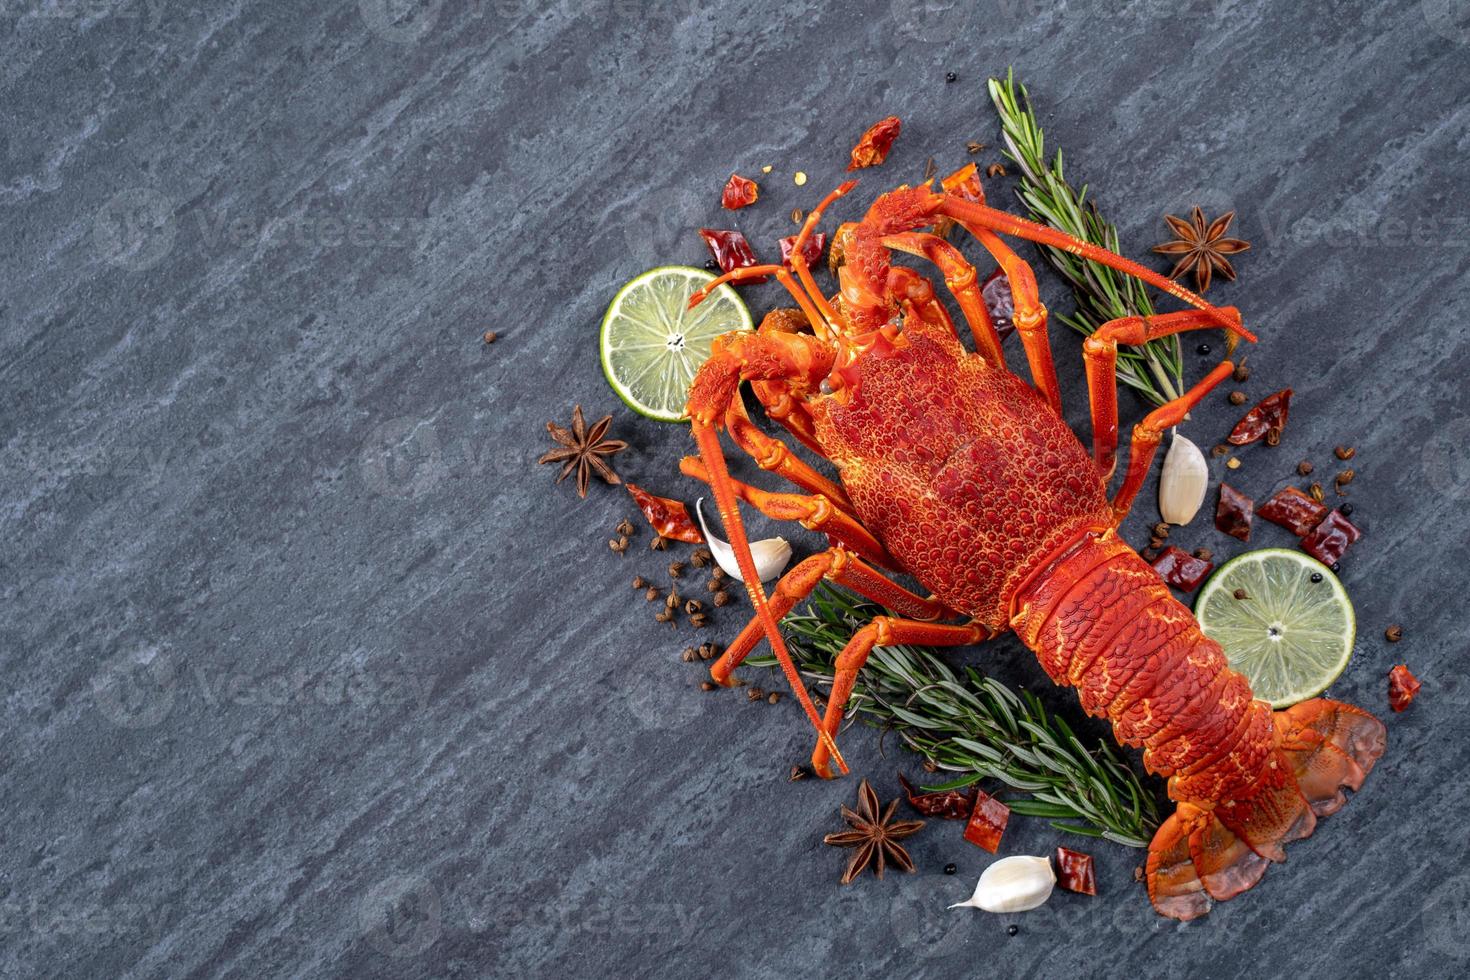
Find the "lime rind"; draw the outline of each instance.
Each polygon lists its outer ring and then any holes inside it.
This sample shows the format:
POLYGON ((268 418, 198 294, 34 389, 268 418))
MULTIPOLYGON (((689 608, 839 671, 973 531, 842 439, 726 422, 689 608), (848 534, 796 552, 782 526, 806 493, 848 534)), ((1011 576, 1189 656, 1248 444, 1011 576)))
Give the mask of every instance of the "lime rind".
POLYGON ((1331 571, 1308 555, 1286 549, 1259 549, 1236 557, 1214 572, 1195 602, 1195 613, 1205 634, 1220 643, 1233 669, 1245 675, 1257 696, 1270 702, 1274 708, 1284 708, 1322 693, 1342 672, 1351 658, 1355 637, 1355 613, 1345 589, 1331 571), (1246 599, 1234 598, 1239 589, 1245 589, 1246 599), (1313 574, 1321 575, 1318 582, 1310 581, 1313 574))
POLYGON ((708 271, 682 266, 664 266, 647 271, 623 286, 609 305, 600 330, 600 358, 608 384, 631 409, 647 417, 663 421, 682 421, 689 386, 699 368, 708 357, 714 338, 735 330, 750 330, 753 326, 748 308, 729 284, 720 286, 693 310, 688 309, 689 298, 716 278, 708 271))

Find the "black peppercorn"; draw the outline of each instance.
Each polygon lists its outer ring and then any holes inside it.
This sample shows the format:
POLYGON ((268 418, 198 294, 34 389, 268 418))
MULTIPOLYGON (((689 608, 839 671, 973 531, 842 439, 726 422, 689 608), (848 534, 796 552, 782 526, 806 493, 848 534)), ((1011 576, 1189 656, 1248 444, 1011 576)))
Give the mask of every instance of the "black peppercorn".
POLYGON ((1200 344, 1197 350, 1200 355, 1207 355, 1211 353, 1211 348, 1209 344, 1200 344))
POLYGON ((1330 567, 1335 574, 1340 573, 1341 569, 1340 562, 1334 562, 1330 567))
POLYGON ((952 71, 947 72, 945 78, 947 83, 954 83, 957 79, 957 74, 952 71))
POLYGON ((947 875, 953 875, 957 873, 957 865, 953 863, 949 863, 944 868, 944 873, 947 875))
POLYGON ((1008 935, 1014 937, 1019 933, 1019 927, 1013 923, 1012 925, 1008 926, 1006 931, 1008 935))
POLYGON ((712 272, 719 271, 720 268, 717 262, 712 258, 705 260, 704 266, 707 270, 712 272))
POLYGON ((1313 572, 1310 577, 1310 581, 1314 584, 1322 583, 1324 576, 1319 572, 1313 572))
POLYGON ((1355 507, 1350 503, 1343 503, 1338 509, 1341 514, 1346 517, 1351 516, 1355 507))

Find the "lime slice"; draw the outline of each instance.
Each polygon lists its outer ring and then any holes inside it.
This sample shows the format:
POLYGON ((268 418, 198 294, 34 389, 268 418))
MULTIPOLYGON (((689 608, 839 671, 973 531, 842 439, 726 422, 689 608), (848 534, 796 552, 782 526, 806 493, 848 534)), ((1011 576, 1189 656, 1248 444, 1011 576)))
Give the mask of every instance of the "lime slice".
POLYGON ((749 310, 731 286, 722 285, 693 310, 688 309, 688 301, 695 292, 716 278, 709 272, 689 267, 665 266, 648 271, 629 282, 614 297, 604 317, 601 330, 601 361, 608 383, 629 407, 648 417, 664 421, 682 421, 689 387, 697 370, 709 356, 714 338, 729 331, 753 329, 749 310))
POLYGON ((1303 553, 1286 549, 1262 549, 1239 555, 1212 574, 1195 602, 1195 614, 1204 633, 1222 646, 1232 668, 1247 677, 1256 696, 1279 709, 1318 695, 1340 675, 1352 656, 1355 634, 1355 616, 1352 603, 1337 577, 1324 565, 1303 553), (1237 590, 1244 590, 1244 598, 1236 599, 1237 590))

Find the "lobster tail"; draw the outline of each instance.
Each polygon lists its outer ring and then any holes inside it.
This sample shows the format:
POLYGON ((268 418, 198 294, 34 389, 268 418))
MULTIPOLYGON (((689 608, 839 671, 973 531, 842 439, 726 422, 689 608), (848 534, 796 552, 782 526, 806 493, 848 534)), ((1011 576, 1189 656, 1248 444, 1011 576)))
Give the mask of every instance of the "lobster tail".
POLYGON ((1285 845, 1313 834, 1318 817, 1333 814, 1345 804, 1344 789, 1358 790, 1385 748, 1385 726, 1366 711, 1333 700, 1313 699, 1278 712, 1254 697, 1246 678, 1231 669, 1220 645, 1203 634, 1189 610, 1175 599, 1154 570, 1110 531, 1086 534, 1051 560, 1019 593, 1011 622, 1053 681, 1075 687, 1086 712, 1109 719, 1118 742, 1142 748, 1145 768, 1168 778, 1168 792, 1179 808, 1158 829, 1148 851, 1147 878, 1150 900, 1161 914, 1186 921, 1204 914, 1214 901, 1225 901, 1256 885, 1270 863, 1286 860, 1285 845))
POLYGON ((1207 912, 1212 900, 1225 901, 1257 884, 1269 863, 1285 861, 1284 845, 1312 834, 1318 817, 1333 814, 1346 803, 1344 789, 1358 790, 1385 748, 1385 727, 1375 717, 1353 706, 1326 699, 1314 699, 1273 714, 1274 742, 1269 760, 1249 797, 1223 801, 1210 806, 1185 802, 1158 830, 1148 850, 1147 881, 1151 903, 1162 914, 1187 921, 1207 912))

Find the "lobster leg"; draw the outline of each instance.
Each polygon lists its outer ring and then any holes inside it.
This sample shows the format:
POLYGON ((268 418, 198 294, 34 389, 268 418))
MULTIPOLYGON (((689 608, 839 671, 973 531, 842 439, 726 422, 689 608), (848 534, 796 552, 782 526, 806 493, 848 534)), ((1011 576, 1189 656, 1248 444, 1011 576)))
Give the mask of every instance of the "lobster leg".
POLYGON ((927 259, 939 267, 945 278, 945 283, 955 298, 970 329, 977 352, 991 365, 1004 370, 1006 366, 1000 338, 985 306, 976 270, 953 245, 937 235, 919 232, 908 232, 885 237, 881 241, 886 247, 927 259))
MULTIPOLYGON (((1116 372, 1117 352, 1119 343, 1135 346, 1160 338, 1191 330, 1217 328, 1215 315, 1199 310, 1185 310, 1149 318, 1128 317, 1108 321, 1084 341, 1083 347, 1092 417, 1094 461, 1103 480, 1108 481, 1115 470, 1118 424, 1117 377, 1116 372)), ((1239 322, 1238 309, 1223 306, 1219 311, 1239 322)))
POLYGON ((1040 300, 1036 279, 1029 265, 984 224, 956 215, 956 220, 979 241, 996 260, 1006 275, 1012 293, 1014 310, 1013 319, 1023 344, 1034 385, 1058 416, 1062 415, 1059 385, 1047 334, 1047 310, 1040 300))
MULTIPOLYGON (((868 560, 885 567, 894 567, 896 563, 886 552, 874 536, 840 505, 821 495, 807 495, 769 492, 731 478, 728 482, 735 496, 753 506, 763 514, 777 520, 800 522, 804 528, 825 534, 835 543, 846 546, 868 560)), ((680 461, 680 469, 683 474, 714 486, 713 472, 698 457, 686 456, 680 461)))
POLYGON ((831 778, 829 751, 829 742, 840 724, 857 675, 874 647, 901 644, 915 644, 942 647, 963 646, 981 642, 991 636, 991 631, 980 624, 945 625, 879 616, 863 627, 852 637, 836 660, 832 690, 826 707, 825 738, 818 742, 811 759, 814 771, 823 778, 831 778))
POLYGON ((1175 425, 1212 390, 1233 372, 1234 364, 1227 360, 1222 362, 1208 375, 1182 396, 1152 411, 1134 428, 1130 446, 1130 459, 1125 478, 1112 503, 1115 525, 1120 524, 1127 514, 1149 470, 1165 430, 1175 425))
MULTIPOLYGON (((892 582, 875 569, 840 546, 804 560, 785 574, 778 583, 771 601, 772 614, 782 618, 798 603, 807 598, 824 578, 828 578, 887 608, 916 619, 931 620, 950 614, 950 610, 935 599, 922 597, 892 582)), ((733 686, 731 674, 750 653, 763 635, 760 622, 753 618, 711 668, 712 679, 723 686, 733 686)))
POLYGON ((974 233, 972 225, 1046 245, 1117 270, 1147 283, 1195 307, 1209 312, 1219 325, 1247 340, 1255 342, 1255 336, 1201 297, 1142 265, 1100 247, 1026 219, 950 194, 942 196, 936 208, 938 213, 954 218, 974 233))
POLYGON ((714 351, 695 376, 687 406, 692 430, 709 473, 713 494, 755 612, 793 692, 824 743, 844 772, 846 767, 830 733, 826 730, 793 662, 759 580, 718 436, 718 427, 732 399, 738 397, 740 380, 819 379, 831 370, 834 354, 830 346, 808 335, 754 335, 738 333, 717 339, 714 351))
POLYGON ((838 484, 824 476, 791 452, 785 443, 761 431, 749 417, 741 398, 737 397, 732 401, 725 418, 727 430, 739 447, 752 457, 763 470, 771 471, 810 493, 823 496, 847 512, 852 509, 845 492, 838 484))

